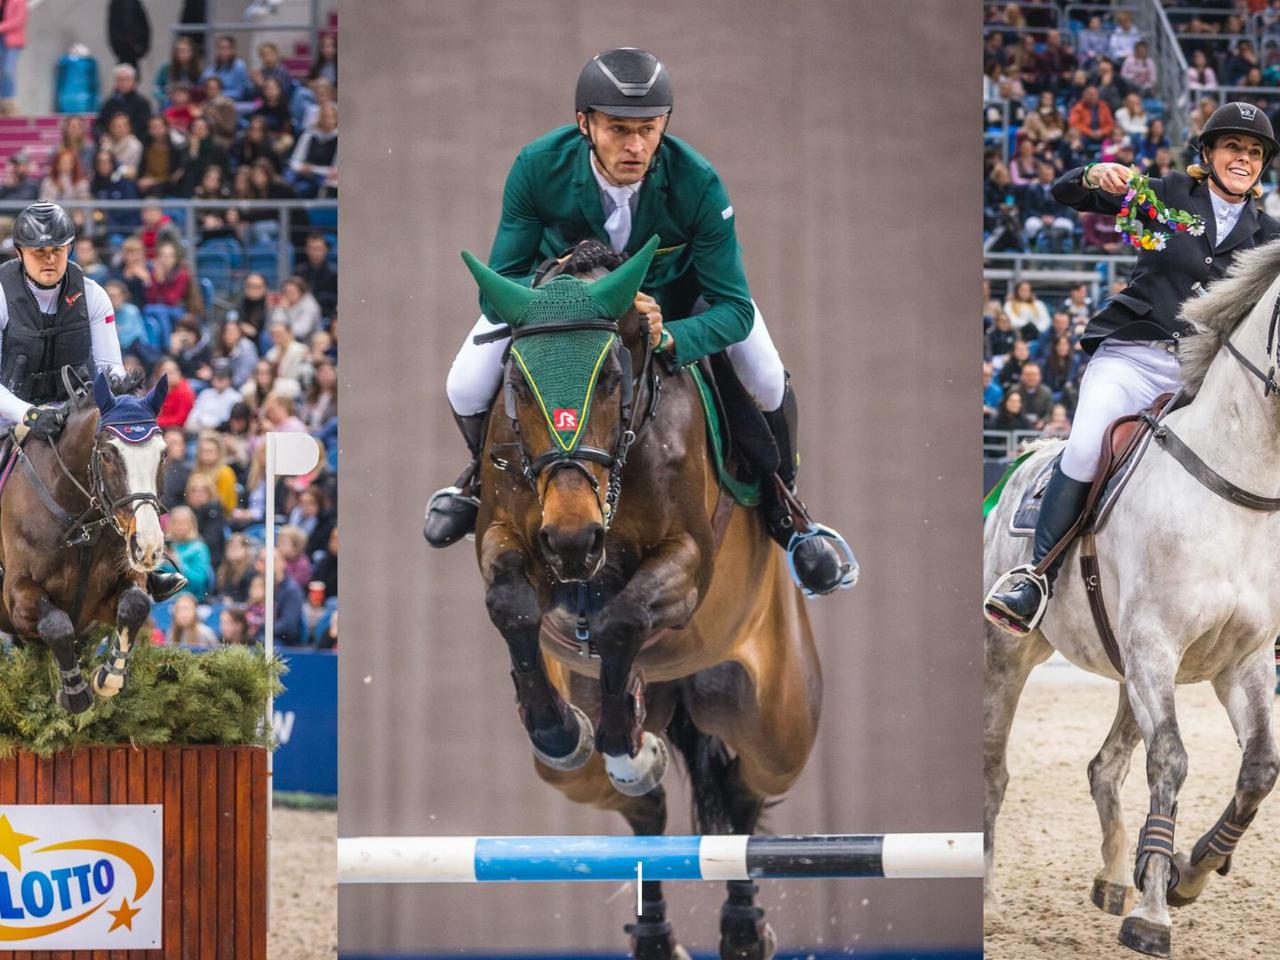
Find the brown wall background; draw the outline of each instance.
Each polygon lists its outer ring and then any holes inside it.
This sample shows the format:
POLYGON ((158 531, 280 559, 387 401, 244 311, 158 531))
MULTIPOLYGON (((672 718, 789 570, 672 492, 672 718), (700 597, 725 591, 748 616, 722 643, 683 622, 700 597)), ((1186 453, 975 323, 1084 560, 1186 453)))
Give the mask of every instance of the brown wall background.
MULTIPOLYGON (((864 567, 857 589, 809 605, 828 685, 822 731, 807 773, 767 823, 776 833, 980 830, 979 453, 972 402, 980 348, 969 319, 977 306, 979 193, 971 184, 978 147, 978 3, 719 0, 694 4, 662 0, 624 7, 573 0, 382 1, 343 9, 342 328, 342 521, 341 835, 625 833, 622 819, 570 804, 537 780, 515 712, 504 645, 486 617, 471 545, 433 553, 419 536, 424 499, 460 470, 463 450, 443 401, 447 367, 477 313, 475 290, 457 255, 462 247, 487 254, 508 166, 522 144, 572 116, 572 89, 579 67, 602 48, 630 43, 656 51, 672 72, 678 99, 671 127, 717 165, 733 200, 752 289, 793 377, 803 410, 801 490, 819 517, 846 532, 864 567)), ((344 887, 340 907, 340 941, 348 951, 621 949, 635 892, 601 885, 344 887)), ((784 946, 977 946, 981 927, 980 884, 976 881, 766 882, 763 901, 784 946)), ((720 885, 669 885, 676 932, 688 946, 714 950, 720 885)), ((681 774, 672 771, 672 832, 690 832, 681 774)))

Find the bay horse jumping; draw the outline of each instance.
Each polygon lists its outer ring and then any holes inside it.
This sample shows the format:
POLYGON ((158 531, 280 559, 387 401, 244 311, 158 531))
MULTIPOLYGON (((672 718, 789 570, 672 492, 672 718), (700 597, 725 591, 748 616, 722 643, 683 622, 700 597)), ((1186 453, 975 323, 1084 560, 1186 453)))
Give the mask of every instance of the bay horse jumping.
POLYGON ((66 368, 62 374, 70 397, 67 422, 55 442, 30 437, 14 447, 0 494, 0 565, 4 572, 0 627, 23 642, 36 639, 49 646, 62 680, 55 699, 67 712, 82 713, 93 701, 81 669, 75 643, 95 624, 112 624, 116 632, 104 663, 93 673, 92 688, 101 697, 112 697, 124 689, 132 644, 150 612, 151 600, 141 585, 163 557, 164 540, 160 522, 160 472, 166 450, 155 419, 168 390, 166 376, 144 397, 115 395, 103 372, 97 375, 91 391, 75 382, 66 368))
MULTIPOLYGON (((648 327, 632 305, 657 246, 656 237, 627 261, 595 239, 582 242, 531 291, 463 255, 484 294, 512 333, 501 394, 491 411, 480 481, 477 550, 490 618, 507 643, 521 719, 532 745, 538 774, 572 800, 621 813, 636 835, 663 834, 668 816, 662 780, 669 740, 689 767, 700 832, 752 834, 767 798, 783 795, 801 773, 815 738, 821 703, 821 669, 801 598, 757 511, 739 506, 719 484, 698 387, 689 373, 666 371, 649 348, 648 327)), ((765 960, 775 950, 774 935, 754 901, 756 885, 733 880, 721 913, 720 957, 765 960)), ((635 958, 686 957, 671 935, 659 882, 644 881, 642 916, 628 928, 635 958)))
MULTIPOLYGON (((1117 711, 1107 738, 1087 770, 1101 824, 1103 867, 1093 881, 1092 902, 1106 912, 1125 916, 1118 941, 1139 952, 1168 957, 1171 949, 1171 906, 1187 905, 1198 897, 1214 873, 1227 874, 1233 851, 1280 774, 1280 758, 1273 733, 1274 641, 1280 630, 1280 502, 1280 395, 1274 377, 1280 362, 1280 240, 1239 255, 1227 276, 1184 306, 1182 315, 1198 328, 1181 346, 1182 376, 1196 399, 1156 423, 1152 443, 1094 540, 1100 568, 1088 586, 1073 570, 1081 545, 1073 544, 1040 628, 1021 638, 987 624, 984 729, 988 917, 998 910, 992 878, 995 824, 1009 778, 1005 758, 1010 726, 1029 672, 1057 650, 1075 665, 1120 683, 1117 711), (1234 729, 1243 754, 1235 790, 1222 815, 1186 854, 1175 848, 1176 800, 1188 768, 1175 710, 1174 685, 1210 681, 1234 729), (1138 741, 1145 744, 1150 807, 1132 870, 1119 793, 1138 741), (1102 590, 1118 651, 1113 663, 1091 612, 1089 589, 1102 590)), ((1062 447, 1056 442, 1041 445, 1013 474, 985 523, 985 587, 1029 556, 1031 541, 1010 536, 1010 524, 1026 488, 1062 447)))

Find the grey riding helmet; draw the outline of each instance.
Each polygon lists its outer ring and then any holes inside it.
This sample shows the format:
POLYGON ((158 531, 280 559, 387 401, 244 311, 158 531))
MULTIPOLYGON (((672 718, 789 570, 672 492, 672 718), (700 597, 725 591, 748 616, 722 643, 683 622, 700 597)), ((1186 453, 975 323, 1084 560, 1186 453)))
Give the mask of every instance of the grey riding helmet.
POLYGON ((15 219, 12 237, 14 248, 60 247, 70 245, 75 239, 75 226, 67 212, 58 204, 47 202, 39 202, 24 208, 15 219))
POLYGON ((663 116, 671 112, 673 105, 673 93, 669 75, 665 67, 654 55, 638 48, 625 47, 607 50, 596 56, 582 69, 577 82, 575 94, 575 111, 586 114, 595 111, 612 116, 626 118, 647 118, 663 116))
POLYGON ((1264 150, 1263 162, 1259 175, 1259 180, 1280 151, 1280 143, 1276 140, 1271 121, 1263 110, 1254 104, 1242 102, 1229 102, 1218 108, 1205 123, 1199 137, 1198 146, 1204 163, 1218 187, 1231 194, 1221 182, 1209 161, 1208 152, 1219 137, 1229 133, 1235 133, 1253 137, 1262 142, 1264 150))

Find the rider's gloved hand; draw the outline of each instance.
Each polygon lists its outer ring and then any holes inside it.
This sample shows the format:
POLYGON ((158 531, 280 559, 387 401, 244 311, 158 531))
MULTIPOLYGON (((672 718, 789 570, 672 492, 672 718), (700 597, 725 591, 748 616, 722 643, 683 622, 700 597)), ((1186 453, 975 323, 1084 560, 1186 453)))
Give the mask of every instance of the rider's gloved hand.
POLYGON ((26 412, 21 423, 15 428, 14 432, 18 439, 22 440, 28 434, 45 439, 54 439, 59 435, 66 421, 66 414, 64 410, 50 406, 33 406, 26 412))

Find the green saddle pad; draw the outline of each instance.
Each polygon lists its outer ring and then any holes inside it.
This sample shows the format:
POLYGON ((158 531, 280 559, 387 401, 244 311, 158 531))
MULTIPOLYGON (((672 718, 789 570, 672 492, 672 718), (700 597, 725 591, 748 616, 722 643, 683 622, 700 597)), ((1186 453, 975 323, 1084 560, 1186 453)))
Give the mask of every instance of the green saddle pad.
POLYGON ((724 452, 728 445, 727 428, 721 418, 711 389, 697 364, 686 368, 697 385, 704 410, 713 460, 720 485, 731 495, 736 502, 746 507, 753 507, 759 504, 761 499, 761 485, 759 480, 744 481, 733 473, 727 464, 724 452))

